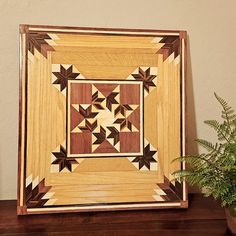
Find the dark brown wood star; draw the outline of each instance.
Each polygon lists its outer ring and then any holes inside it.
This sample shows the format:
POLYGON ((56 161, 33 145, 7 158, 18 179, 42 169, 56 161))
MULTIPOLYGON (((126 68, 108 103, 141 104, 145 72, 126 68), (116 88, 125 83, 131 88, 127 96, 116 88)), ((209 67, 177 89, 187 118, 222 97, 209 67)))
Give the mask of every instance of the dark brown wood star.
POLYGON ((153 81, 156 77, 156 75, 151 75, 150 72, 150 68, 149 68, 145 71, 141 69, 143 68, 139 68, 139 74, 132 74, 132 75, 136 80, 144 82, 143 83, 144 88, 148 93, 149 91, 149 87, 156 87, 156 86, 153 81))
POLYGON ((65 69, 61 64, 60 67, 60 72, 53 72, 53 74, 58 78, 52 83, 55 84, 60 84, 60 88, 61 92, 64 88, 66 88, 68 84, 68 80, 74 80, 78 75, 79 77, 80 73, 75 73, 73 72, 73 68, 72 64, 68 69, 65 69))
POLYGON ((150 163, 153 162, 157 162, 153 157, 156 153, 156 151, 151 151, 150 148, 150 144, 149 144, 145 147, 144 151, 144 155, 143 156, 139 156, 135 158, 132 162, 138 162, 139 164, 139 169, 140 169, 144 166, 146 166, 150 171, 150 163))
POLYGON ((51 153, 56 157, 56 160, 53 161, 52 164, 58 164, 59 166, 59 172, 60 172, 65 168, 69 170, 71 173, 72 169, 72 164, 78 164, 78 163, 75 159, 69 158, 67 156, 65 148, 61 145, 60 146, 60 150, 59 152, 55 152, 51 153))

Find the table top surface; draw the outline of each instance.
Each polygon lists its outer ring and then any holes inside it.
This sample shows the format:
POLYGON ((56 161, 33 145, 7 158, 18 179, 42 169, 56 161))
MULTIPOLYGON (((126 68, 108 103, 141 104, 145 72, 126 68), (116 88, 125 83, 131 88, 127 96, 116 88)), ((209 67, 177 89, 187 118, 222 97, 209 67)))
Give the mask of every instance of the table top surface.
POLYGON ((231 235, 227 229, 227 225, 225 217, 224 209, 220 207, 219 203, 210 198, 205 198, 200 194, 189 195, 190 204, 189 209, 139 210, 133 211, 102 212, 74 213, 40 215, 16 216, 16 200, 10 200, 0 201, 0 235, 176 235, 202 235, 214 236, 223 235, 231 235))

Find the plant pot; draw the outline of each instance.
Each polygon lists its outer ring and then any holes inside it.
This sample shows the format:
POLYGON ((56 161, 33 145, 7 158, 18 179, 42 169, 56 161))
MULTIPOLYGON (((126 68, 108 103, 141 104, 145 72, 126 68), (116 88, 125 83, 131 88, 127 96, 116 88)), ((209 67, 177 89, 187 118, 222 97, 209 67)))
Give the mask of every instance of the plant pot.
POLYGON ((227 222, 228 227, 233 234, 236 235, 236 207, 235 205, 227 208, 225 208, 225 211, 227 222))

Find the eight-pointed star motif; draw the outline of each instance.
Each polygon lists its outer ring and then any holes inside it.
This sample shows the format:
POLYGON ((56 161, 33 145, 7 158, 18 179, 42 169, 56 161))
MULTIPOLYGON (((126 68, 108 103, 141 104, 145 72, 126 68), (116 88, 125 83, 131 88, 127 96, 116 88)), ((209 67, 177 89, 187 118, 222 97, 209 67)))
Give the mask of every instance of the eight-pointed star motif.
POLYGON ((135 158, 132 162, 138 162, 139 164, 139 169, 140 169, 145 166, 146 167, 150 170, 150 163, 153 162, 158 162, 154 159, 154 155, 155 155, 157 151, 154 151, 150 150, 150 144, 149 144, 145 147, 143 156, 139 156, 135 158))
POLYGON ((67 158, 67 156, 65 148, 61 145, 60 146, 60 151, 58 152, 52 152, 52 154, 57 158, 51 163, 54 164, 58 164, 59 166, 59 172, 60 172, 65 168, 71 172, 72 170, 72 165, 74 164, 78 164, 78 163, 75 159, 69 158, 67 158))
POLYGON ((145 90, 148 92, 149 92, 149 87, 156 87, 156 83, 155 85, 154 80, 157 76, 150 73, 150 67, 145 70, 144 70, 140 67, 139 66, 139 70, 138 72, 140 73, 136 74, 132 74, 132 75, 135 79, 139 81, 143 81, 143 85, 145 90))
POLYGON ((65 89, 63 88, 66 88, 68 84, 68 80, 73 80, 77 78, 80 74, 81 73, 74 73, 73 70, 73 65, 69 66, 68 69, 64 68, 61 64, 60 66, 60 72, 51 72, 58 78, 52 83, 54 84, 58 84, 60 85, 60 89, 61 91, 65 89))

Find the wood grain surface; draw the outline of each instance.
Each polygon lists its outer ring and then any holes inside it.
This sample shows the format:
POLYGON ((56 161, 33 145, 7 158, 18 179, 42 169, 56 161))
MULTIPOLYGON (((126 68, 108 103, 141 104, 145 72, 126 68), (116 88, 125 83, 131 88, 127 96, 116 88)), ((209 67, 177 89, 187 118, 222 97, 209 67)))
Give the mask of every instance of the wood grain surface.
POLYGON ((190 205, 189 209, 151 210, 145 210, 113 212, 105 212, 56 214, 28 216, 16 216, 16 201, 0 201, 0 235, 60 235, 128 235, 157 235, 180 236, 184 235, 193 236, 229 236, 231 235, 227 228, 224 211, 217 202, 210 198, 204 198, 200 195, 190 195, 190 205))
POLYGON ((177 163, 171 164, 172 160, 185 152, 185 111, 186 49, 186 32, 182 31, 135 30, 80 28, 22 25, 20 29, 21 35, 21 79, 20 102, 19 169, 18 198, 18 214, 27 214, 55 211, 69 211, 127 209, 159 207, 187 207, 186 185, 173 180, 172 172, 185 166, 177 163))

